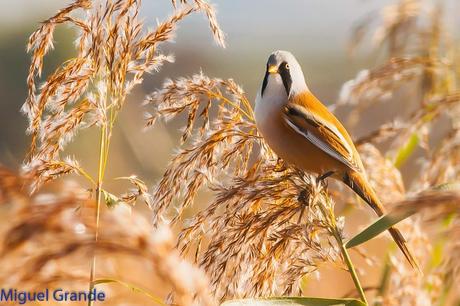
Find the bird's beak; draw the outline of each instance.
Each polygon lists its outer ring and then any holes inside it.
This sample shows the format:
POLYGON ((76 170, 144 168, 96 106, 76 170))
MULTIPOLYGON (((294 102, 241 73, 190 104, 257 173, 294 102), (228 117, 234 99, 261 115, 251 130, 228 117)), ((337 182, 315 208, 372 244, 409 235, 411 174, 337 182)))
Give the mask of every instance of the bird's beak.
POLYGON ((267 70, 269 74, 274 74, 278 73, 278 67, 274 65, 270 65, 268 68, 268 70, 267 70))

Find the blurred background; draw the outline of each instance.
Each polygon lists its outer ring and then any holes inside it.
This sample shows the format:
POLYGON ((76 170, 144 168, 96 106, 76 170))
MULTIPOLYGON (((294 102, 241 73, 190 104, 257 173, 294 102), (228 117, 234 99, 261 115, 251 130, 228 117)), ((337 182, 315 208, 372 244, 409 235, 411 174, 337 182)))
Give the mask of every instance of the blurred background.
MULTIPOLYGON (((218 19, 227 35, 227 49, 222 49, 214 44, 204 16, 195 15, 182 22, 176 38, 177 43, 168 45, 168 51, 176 56, 176 64, 165 66, 161 72, 148 79, 130 98, 129 105, 122 113, 125 124, 121 127, 114 139, 116 149, 112 151, 112 157, 123 173, 129 170, 142 176, 148 181, 152 181, 163 171, 167 158, 176 144, 169 136, 174 130, 158 129, 144 133, 131 133, 132 129, 138 131, 143 128, 142 114, 144 110, 141 105, 145 95, 159 87, 165 79, 191 75, 201 70, 210 77, 232 78, 243 87, 252 102, 263 77, 266 58, 273 50, 284 49, 293 52, 302 65, 310 87, 325 104, 336 102, 341 85, 346 81, 354 77, 359 70, 376 65, 382 53, 371 49, 371 39, 352 57, 346 52, 351 33, 357 23, 365 18, 379 18, 379 11, 392 1, 372 0, 293 0, 287 1, 265 0, 239 0, 225 1, 214 1, 218 10, 218 19), (156 145, 153 153, 153 145, 160 142, 162 146, 156 145)), ((41 21, 49 17, 67 1, 53 0, 21 0, 11 1, 1 0, 2 9, 0 15, 0 162, 15 168, 21 164, 28 145, 28 139, 25 134, 26 119, 18 112, 26 97, 26 78, 29 61, 25 48, 28 37, 41 21)), ((73 32, 65 26, 58 28, 55 42, 56 51, 47 56, 44 75, 72 55, 73 32)), ((171 3, 166 0, 144 1, 142 13, 146 23, 153 26, 157 19, 162 20, 171 14, 171 3)), ((92 164, 91 149, 97 145, 97 138, 81 137, 83 142, 76 141, 71 146, 78 151, 79 160, 92 164)), ((460 2, 447 0, 448 10, 459 10, 460 2)), ((446 22, 454 28, 460 24, 459 19, 446 22)), ((359 136, 359 126, 353 136, 359 136)))
MULTIPOLYGON (((108 189, 116 190, 118 184, 109 178, 136 174, 151 186, 157 181, 164 171, 171 156, 178 144, 179 134, 174 123, 166 125, 160 122, 156 128, 140 133, 144 126, 143 114, 146 110, 142 105, 145 96, 161 86, 165 79, 191 75, 202 71, 210 77, 233 78, 246 92, 252 102, 263 78, 267 57, 273 50, 282 49, 291 51, 301 63, 311 90, 326 104, 334 103, 337 99, 342 85, 363 69, 377 66, 385 51, 373 49, 371 37, 352 56, 348 48, 351 35, 356 25, 365 18, 381 18, 379 14, 383 7, 395 1, 387 0, 251 0, 214 0, 218 10, 218 19, 227 36, 227 48, 223 49, 215 45, 209 32, 207 22, 203 16, 195 15, 182 21, 174 44, 168 44, 164 51, 175 54, 176 63, 167 65, 158 73, 150 77, 134 91, 122 113, 113 138, 107 180, 108 189)), ((12 169, 20 167, 30 142, 25 132, 27 124, 25 117, 19 113, 27 94, 26 77, 30 59, 26 51, 27 38, 40 23, 70 1, 53 0, 0 0, 0 43, 0 163, 12 169)), ((95 175, 97 167, 98 135, 92 128, 70 144, 68 152, 77 156, 84 168, 95 175)), ((70 28, 60 27, 55 38, 56 51, 51 52, 46 58, 44 75, 53 70, 56 66, 72 56, 74 34, 70 28)), ((399 109, 389 108, 386 113, 384 109, 376 110, 361 122, 348 128, 355 139, 376 128, 399 109)), ((154 26, 157 19, 162 20, 172 13, 170 0, 144 0, 142 13, 147 25, 154 26)), ((446 25, 452 30, 460 27, 460 19, 454 19, 454 14, 447 14, 446 25)), ((460 11, 460 1, 446 1, 445 11, 460 11)), ((317 295, 329 294, 328 289, 318 285, 315 290, 325 290, 317 295)), ((345 118, 346 110, 340 109, 337 115, 345 118)), ((348 275, 343 274, 342 280, 348 283, 348 275)), ((341 293, 345 293, 348 289, 344 287, 341 293)), ((459 33, 451 30, 452 36, 459 33)))

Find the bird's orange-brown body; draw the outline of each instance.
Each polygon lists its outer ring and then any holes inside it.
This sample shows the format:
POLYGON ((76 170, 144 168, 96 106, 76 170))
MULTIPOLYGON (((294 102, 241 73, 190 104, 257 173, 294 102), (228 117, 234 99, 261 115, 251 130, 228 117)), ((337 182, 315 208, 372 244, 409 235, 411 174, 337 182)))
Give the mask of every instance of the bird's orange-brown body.
MULTIPOLYGON (((306 141, 304 137, 289 127, 284 118, 282 106, 277 106, 270 111, 271 115, 266 118, 266 122, 258 122, 257 124, 260 132, 271 148, 284 160, 295 165, 303 170, 321 175, 332 170, 337 175, 348 170, 348 168, 345 164, 341 163, 310 142, 306 141)), ((356 151, 350 137, 343 126, 311 92, 305 92, 295 98, 292 102, 301 104, 305 107, 321 116, 323 116, 336 124, 338 129, 344 136, 351 147, 356 151)), ((357 164, 363 167, 357 153, 357 164)))
MULTIPOLYGON (((267 64, 267 69, 261 90, 256 101, 255 116, 258 129, 268 144, 276 154, 286 161, 303 170, 323 176, 331 176, 347 185, 365 201, 380 217, 384 212, 384 207, 368 181, 359 155, 349 134, 337 118, 311 93, 306 84, 299 64, 290 52, 282 51, 275 51, 270 57, 267 64)), ((417 267, 417 263, 407 247, 405 239, 396 228, 390 228, 389 232, 405 256, 412 265, 417 267)))

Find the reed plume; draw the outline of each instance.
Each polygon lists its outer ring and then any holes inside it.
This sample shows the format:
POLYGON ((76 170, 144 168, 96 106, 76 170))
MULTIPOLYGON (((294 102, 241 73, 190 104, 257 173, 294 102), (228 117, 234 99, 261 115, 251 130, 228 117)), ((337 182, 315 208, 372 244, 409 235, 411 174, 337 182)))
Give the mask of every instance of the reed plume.
MULTIPOLYGON (((153 194, 154 202, 158 204, 154 210, 154 223, 165 220, 177 223, 186 209, 192 205, 200 191, 212 192, 213 200, 185 223, 177 245, 184 252, 194 253, 197 261, 209 273, 218 298, 290 294, 298 292, 301 277, 307 275, 322 263, 343 264, 339 246, 331 237, 331 220, 342 225, 342 219, 328 218, 314 207, 332 208, 330 195, 317 185, 315 179, 285 164, 272 153, 254 129, 252 109, 243 92, 235 86, 233 80, 210 79, 201 73, 189 78, 167 81, 161 89, 151 94, 145 103, 153 106, 153 114, 147 114, 147 126, 151 126, 159 118, 170 119, 184 113, 187 118, 179 152, 175 155, 153 194), (305 225, 317 227, 304 230, 301 246, 297 245, 301 228, 305 225), (284 270, 282 263, 286 263, 297 269, 284 270), (213 121, 208 119, 213 109, 216 115, 213 121), (283 247, 273 250, 272 242, 283 247), (321 235, 311 240, 311 232, 321 235), (238 264, 243 262, 246 269, 239 268, 238 264), (293 247, 304 250, 297 254, 293 247), (321 247, 315 248, 315 239, 321 247), (303 266, 298 264, 299 259, 303 260, 303 266)), ((450 42, 441 29, 441 10, 437 7, 427 9, 422 1, 402 0, 382 11, 382 24, 374 33, 374 44, 387 48, 388 59, 374 69, 361 71, 355 79, 346 83, 334 108, 351 107, 350 121, 353 125, 373 104, 386 103, 410 86, 417 88, 421 94, 406 102, 408 111, 357 141, 372 183, 391 208, 395 207, 411 194, 421 195, 417 203, 421 203, 425 191, 446 179, 447 168, 451 179, 458 179, 458 173, 451 170, 456 160, 450 149, 456 142, 456 116, 459 100, 453 76, 456 72, 450 52, 443 52, 450 42), (426 153, 424 161, 419 164, 420 173, 440 172, 441 177, 429 176, 433 183, 427 185, 427 178, 423 175, 408 188, 404 185, 401 166, 410 159, 418 146, 426 153), (452 131, 433 143, 437 148, 431 152, 429 137, 439 122, 448 116, 452 131), (383 142, 391 143, 385 155, 376 148, 383 142), (444 152, 449 156, 447 161, 433 152, 444 152), (434 167, 426 172, 425 167, 434 167)), ((431 251, 428 235, 421 230, 420 221, 407 220, 401 227, 412 232, 409 243, 421 248, 419 258, 426 264, 426 258, 431 251)), ((419 290, 427 281, 415 272, 409 272, 400 262, 400 258, 391 253, 388 264, 398 271, 391 276, 394 287, 398 277, 406 277, 419 290)), ((381 294, 381 298, 394 302, 400 300, 394 290, 394 296, 381 294)), ((444 195, 436 193, 431 200, 441 205, 444 195)), ((332 192, 343 197, 344 191, 336 192, 334 187, 332 192)), ((357 27, 361 30, 368 28, 367 23, 357 27)))
MULTIPOLYGON (((119 113, 126 103, 127 97, 138 84, 142 83, 146 74, 156 72, 166 63, 173 61, 173 56, 164 54, 160 51, 162 44, 172 40, 179 22, 195 12, 203 12, 207 18, 215 40, 219 45, 224 46, 224 36, 216 20, 214 7, 203 0, 182 1, 179 7, 173 0, 174 14, 164 21, 158 23, 154 29, 146 30, 139 15, 141 0, 110 0, 100 1, 76 0, 45 21, 30 37, 27 48, 31 55, 31 61, 28 77, 28 97, 22 109, 29 119, 28 131, 31 136, 31 145, 24 167, 25 173, 33 177, 32 191, 36 191, 43 185, 62 175, 71 173, 79 175, 86 179, 95 197, 95 226, 94 237, 96 245, 99 238, 99 227, 102 202, 109 206, 120 203, 135 203, 139 197, 148 205, 152 205, 146 184, 139 178, 132 176, 125 178, 136 188, 118 196, 104 189, 105 174, 107 169, 111 138, 119 113), (75 135, 91 127, 97 128, 100 134, 99 157, 97 178, 93 178, 88 171, 81 167, 75 158, 61 156, 67 144, 72 141, 75 135), (41 79, 45 57, 53 47, 53 37, 56 26, 68 23, 75 31, 75 55, 63 63, 47 77, 41 86, 37 86, 37 81, 41 79)), ((90 289, 95 285, 94 280, 96 276, 96 258, 94 254, 91 266, 90 289)))
POLYGON ((50 193, 43 191, 30 195, 22 188, 33 182, 33 178, 21 177, 1 167, 2 178, 0 182, 1 205, 6 207, 4 211, 9 220, 8 224, 2 224, 0 230, 2 234, 0 261, 5 267, 0 274, 0 280, 4 286, 32 291, 66 285, 66 290, 72 289, 79 290, 88 282, 88 265, 94 249, 98 251, 98 271, 106 276, 93 280, 95 286, 104 291, 111 305, 126 305, 127 301, 165 305, 160 297, 161 291, 152 292, 140 283, 142 279, 153 281, 157 278, 174 293, 176 305, 215 305, 207 278, 202 270, 182 259, 174 247, 175 241, 172 231, 164 224, 152 233, 150 222, 141 214, 131 210, 129 205, 121 204, 101 216, 100 224, 105 230, 100 232, 98 241, 94 240, 96 225, 93 216, 95 201, 88 198, 88 191, 75 183, 60 184, 58 193, 50 193), (137 278, 138 284, 116 278, 117 270, 148 271, 152 273, 137 278), (130 289, 127 294, 111 292, 111 288, 103 287, 112 284, 130 289), (137 296, 130 293, 131 289, 138 292, 137 296))
MULTIPOLYGON (((107 190, 104 183, 109 163, 110 142, 121 111, 126 106, 129 96, 147 75, 174 61, 174 56, 162 52, 163 45, 172 40, 181 21, 200 11, 205 16, 216 44, 225 47, 224 35, 217 22, 215 8, 205 0, 171 1, 173 15, 147 30, 140 16, 141 0, 75 0, 48 19, 31 35, 28 44, 31 60, 27 81, 28 97, 22 108, 28 119, 31 143, 21 176, 0 166, 0 203, 10 221, 0 226, 2 240, 0 258, 6 269, 0 272, 0 280, 11 287, 36 288, 65 284, 80 289, 88 284, 110 290, 108 284, 116 284, 140 293, 139 303, 186 305, 215 305, 220 301, 235 298, 301 295, 308 289, 303 280, 320 277, 323 266, 349 271, 356 287, 352 294, 380 305, 434 305, 439 301, 455 302, 460 299, 455 289, 458 280, 460 248, 457 242, 460 230, 458 217, 460 158, 460 92, 458 88, 458 57, 452 38, 444 26, 442 5, 428 0, 398 0, 375 15, 368 16, 356 26, 349 49, 353 54, 370 32, 372 42, 381 52, 382 58, 375 67, 361 70, 354 79, 345 83, 333 108, 350 110, 347 123, 352 129, 377 106, 400 110, 395 118, 389 118, 356 141, 371 183, 392 213, 417 214, 399 224, 422 267, 424 275, 410 270, 397 254, 389 250, 382 262, 381 283, 362 287, 357 276, 367 274, 368 266, 354 266, 346 248, 345 216, 337 217, 335 204, 356 203, 357 199, 334 184, 330 186, 284 162, 273 153, 258 133, 251 104, 242 88, 232 79, 209 78, 202 71, 190 77, 170 79, 145 99, 147 127, 153 127, 157 120, 183 120, 181 141, 164 174, 152 189, 137 175, 116 178, 130 184, 131 188, 124 192, 107 190), (43 76, 46 55, 52 50, 55 29, 62 24, 69 24, 75 35, 75 54, 47 76, 43 76), (98 168, 88 170, 78 158, 67 154, 67 145, 90 128, 99 131, 98 168), (153 224, 131 207, 141 200, 152 210, 153 224), (84 184, 54 180, 69 173, 87 180, 84 184), (145 288, 137 284, 155 284, 158 280, 166 288, 145 288), (100 214, 103 203, 112 209, 100 214), (10 262, 25 268, 15 270, 10 262), (375 296, 363 289, 376 290, 375 296)), ((135 303, 138 299, 113 289, 111 304, 135 303)), ((354 253, 377 267, 379 262, 360 246, 354 253)))
POLYGON ((201 73, 188 78, 166 81, 163 88, 149 95, 144 103, 153 108, 153 112, 147 115, 147 127, 161 118, 168 120, 185 112, 187 118, 182 137, 182 147, 173 159, 153 193, 154 209, 154 224, 166 220, 175 223, 182 218, 183 212, 194 203, 199 192, 207 191, 213 193, 213 200, 192 217, 186 220, 178 241, 178 247, 184 253, 194 254, 196 261, 209 273, 215 294, 220 299, 230 298, 298 294, 301 289, 300 282, 303 277, 317 271, 319 266, 327 264, 347 269, 342 247, 344 219, 334 217, 334 203, 324 187, 316 178, 286 164, 274 155, 257 133, 251 106, 242 89, 232 80, 210 79, 201 73), (210 113, 215 113, 215 120, 210 120, 210 113))
MULTIPOLYGON (((174 38, 175 29, 180 21, 196 11, 203 11, 209 19, 210 26, 216 40, 220 45, 224 46, 223 35, 216 21, 212 6, 202 1, 195 1, 191 4, 184 3, 170 18, 158 24, 154 30, 146 31, 139 15, 141 1, 127 0, 94 2, 86 0, 78 0, 61 10, 54 16, 44 21, 41 27, 31 35, 28 44, 28 51, 32 53, 32 58, 28 78, 29 95, 22 109, 29 119, 28 132, 33 136, 25 168, 29 170, 51 164, 55 167, 61 166, 65 172, 67 167, 74 168, 75 164, 69 164, 59 156, 66 146, 80 130, 95 126, 105 130, 104 141, 110 139, 117 115, 124 104, 127 96, 137 84, 142 83, 145 74, 157 71, 166 63, 173 61, 173 57, 160 52, 161 45, 174 38), (77 55, 65 62, 46 78, 45 82, 37 89, 37 78, 41 77, 45 56, 53 47, 53 36, 56 26, 69 23, 75 30, 76 34, 75 46, 77 55)), ((47 173, 41 170, 36 174, 40 179, 42 174, 45 181, 53 178, 55 172, 59 174, 57 170, 47 173)))
MULTIPOLYGON (((420 213, 414 218, 406 221, 401 225, 424 268, 424 276, 409 271, 391 254, 387 268, 382 277, 383 281, 378 302, 382 305, 435 305, 439 302, 452 303, 458 299, 458 293, 452 290, 452 276, 456 274, 452 259, 459 255, 455 251, 455 243, 444 234, 455 236, 457 218, 444 229, 442 225, 458 208, 459 199, 457 182, 460 178, 458 168, 458 112, 460 108, 460 100, 457 77, 458 73, 457 54, 443 18, 445 14, 442 3, 418 0, 400 0, 386 7, 380 14, 381 18, 366 18, 357 27, 350 49, 354 51, 365 36, 364 32, 371 28, 370 22, 381 21, 372 35, 374 44, 379 48, 386 51, 384 62, 374 69, 360 71, 356 78, 344 84, 337 107, 348 105, 355 106, 349 117, 351 123, 356 123, 366 109, 382 103, 402 110, 397 118, 384 124, 377 130, 363 137, 360 143, 370 142, 376 145, 386 144, 389 148, 385 156, 411 184, 404 198, 396 203, 392 201, 395 211, 411 211, 420 213), (401 168, 408 164, 417 169, 405 174, 401 168), (452 252, 441 252, 441 258, 437 258, 436 247, 452 252)), ((385 175, 379 175, 377 181, 381 182, 385 175)))

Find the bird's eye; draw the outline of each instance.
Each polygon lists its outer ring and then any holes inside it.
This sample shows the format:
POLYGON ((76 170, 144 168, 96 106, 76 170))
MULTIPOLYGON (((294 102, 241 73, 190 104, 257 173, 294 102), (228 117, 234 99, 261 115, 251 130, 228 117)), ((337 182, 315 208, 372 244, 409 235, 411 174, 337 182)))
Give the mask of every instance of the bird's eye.
POLYGON ((285 67, 288 71, 290 68, 289 64, 286 63, 285 66, 285 67))

